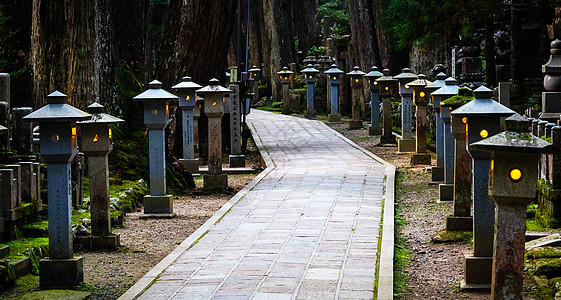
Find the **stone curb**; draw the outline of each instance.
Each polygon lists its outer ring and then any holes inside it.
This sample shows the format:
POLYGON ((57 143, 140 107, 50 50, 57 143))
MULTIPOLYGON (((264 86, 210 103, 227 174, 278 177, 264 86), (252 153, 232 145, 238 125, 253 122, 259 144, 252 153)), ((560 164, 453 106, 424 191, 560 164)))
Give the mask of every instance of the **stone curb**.
MULTIPOLYGON (((326 126, 349 144, 382 164, 386 166, 385 175, 385 184, 383 202, 383 211, 381 237, 381 243, 377 273, 378 288, 377 295, 373 298, 380 300, 393 299, 393 271, 394 249, 394 215, 395 193, 395 179, 396 167, 392 165, 365 149, 361 147, 322 122, 318 121, 326 126)), ((398 136, 395 132, 394 135, 398 136)))
POLYGON ((194 245, 201 238, 218 223, 223 216, 227 214, 232 207, 240 200, 258 183, 269 173, 276 168, 276 164, 272 160, 269 155, 260 138, 252 124, 248 122, 248 126, 251 132, 257 147, 267 167, 258 175, 245 187, 234 196, 224 205, 209 219, 186 239, 176 248, 146 274, 134 285, 117 299, 122 300, 130 300, 135 299, 141 295, 157 278, 164 270, 168 267, 182 254, 194 245))

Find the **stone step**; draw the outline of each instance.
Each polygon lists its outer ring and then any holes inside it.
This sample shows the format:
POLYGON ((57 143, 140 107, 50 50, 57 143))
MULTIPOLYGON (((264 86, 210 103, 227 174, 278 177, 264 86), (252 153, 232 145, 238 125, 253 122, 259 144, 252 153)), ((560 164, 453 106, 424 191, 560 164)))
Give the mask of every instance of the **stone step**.
POLYGON ((10 247, 8 246, 0 246, 0 258, 3 258, 7 256, 10 252, 10 247))

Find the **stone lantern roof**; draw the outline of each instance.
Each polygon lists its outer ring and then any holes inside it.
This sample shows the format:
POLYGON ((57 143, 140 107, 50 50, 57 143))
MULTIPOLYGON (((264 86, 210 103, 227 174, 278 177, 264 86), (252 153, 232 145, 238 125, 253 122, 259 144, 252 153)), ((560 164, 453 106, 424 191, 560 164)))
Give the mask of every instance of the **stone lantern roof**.
POLYGON ((398 80, 403 83, 407 83, 417 79, 417 75, 416 75, 413 73, 412 73, 410 68, 403 68, 401 73, 393 77, 393 78, 398 80))
POLYGON ((432 93, 433 96, 449 96, 447 95, 453 96, 458 94, 459 86, 457 86, 457 80, 451 77, 449 77, 444 81, 445 85, 442 87, 433 92, 432 93))
POLYGON ((178 89, 176 90, 185 89, 198 89, 202 87, 202 86, 196 83, 191 80, 191 77, 187 76, 186 76, 182 78, 182 82, 179 83, 173 86, 172 85, 172 89, 178 89))
POLYGON ((104 113, 104 106, 98 103, 99 102, 94 102, 94 103, 88 106, 88 111, 91 115, 91 119, 89 120, 81 121, 77 123, 81 124, 104 123, 110 124, 124 122, 124 120, 114 116, 104 113))
POLYGON ((425 87, 426 89, 427 90, 431 92, 435 91, 446 85, 445 84, 446 74, 442 72, 441 72, 437 74, 436 79, 435 81, 425 87))
POLYGON ((397 80, 393 78, 393 77, 388 74, 390 73, 389 69, 384 69, 383 72, 383 76, 377 79, 376 81, 379 83, 390 83, 397 82, 397 80))
POLYGON ((46 105, 24 117, 23 120, 31 122, 67 122, 83 120, 90 118, 90 114, 83 111, 70 105, 66 104, 66 95, 58 91, 55 91, 47 96, 47 105, 46 105))
POLYGON ((413 87, 413 88, 418 87, 426 87, 426 86, 431 84, 432 82, 426 79, 426 76, 423 74, 419 74, 417 79, 411 82, 406 84, 406 88, 413 87))
POLYGON ((149 83, 149 89, 138 95, 133 98, 133 100, 142 101, 177 101, 178 97, 162 89, 162 83, 157 80, 153 80, 153 81, 149 83))
POLYGON ((331 67, 331 68, 324 72, 325 74, 332 75, 344 74, 344 71, 338 69, 336 64, 332 64, 331 67))
POLYGON ((230 93, 233 91, 231 90, 223 87, 219 85, 219 81, 215 78, 214 78, 209 81, 209 85, 202 88, 196 91, 196 93, 201 95, 219 93, 230 93))
POLYGON ((289 68, 285 66, 286 67, 283 67, 281 71, 277 72, 277 75, 290 75, 294 73, 295 72, 293 72, 287 69, 289 68))
POLYGON ((372 66, 371 71, 365 75, 363 76, 370 79, 375 80, 383 76, 383 73, 380 72, 376 66, 372 66))
POLYGON ((301 71, 301 72, 305 74, 309 74, 313 75, 319 73, 320 71, 314 68, 313 67, 311 64, 308 64, 306 68, 301 71))
POLYGON ((492 99, 492 91, 484 86, 481 86, 474 91, 475 99, 469 102, 455 110, 450 113, 453 115, 469 115, 492 116, 502 116, 506 117, 510 116, 516 112, 492 99))

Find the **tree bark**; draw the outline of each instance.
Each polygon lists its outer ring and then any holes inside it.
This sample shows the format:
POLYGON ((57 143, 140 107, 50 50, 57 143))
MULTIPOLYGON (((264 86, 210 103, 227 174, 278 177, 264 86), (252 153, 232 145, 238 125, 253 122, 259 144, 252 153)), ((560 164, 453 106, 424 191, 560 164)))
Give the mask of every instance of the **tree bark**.
POLYGON ((368 0, 348 0, 349 14, 351 24, 353 55, 356 60, 355 64, 358 64, 362 70, 366 70, 375 65, 380 67, 381 62, 377 36, 376 32, 374 30, 374 18, 372 1, 368 0))

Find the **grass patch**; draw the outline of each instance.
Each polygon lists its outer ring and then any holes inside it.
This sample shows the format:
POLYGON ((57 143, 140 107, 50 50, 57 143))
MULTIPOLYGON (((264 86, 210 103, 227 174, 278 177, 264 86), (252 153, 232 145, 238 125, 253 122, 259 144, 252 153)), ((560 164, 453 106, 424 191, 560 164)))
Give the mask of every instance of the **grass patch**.
POLYGON ((406 246, 406 239, 401 234, 402 227, 407 223, 400 216, 402 213, 401 200, 403 196, 404 190, 403 182, 408 178, 408 174, 401 172, 397 172, 396 180, 395 215, 395 231, 394 254, 394 298, 402 298, 407 290, 407 285, 408 275, 404 271, 409 264, 411 259, 411 253, 406 246))

